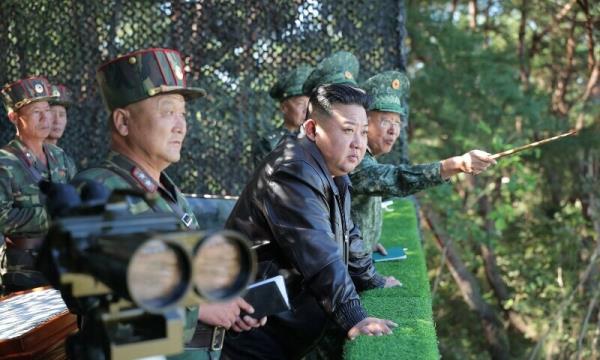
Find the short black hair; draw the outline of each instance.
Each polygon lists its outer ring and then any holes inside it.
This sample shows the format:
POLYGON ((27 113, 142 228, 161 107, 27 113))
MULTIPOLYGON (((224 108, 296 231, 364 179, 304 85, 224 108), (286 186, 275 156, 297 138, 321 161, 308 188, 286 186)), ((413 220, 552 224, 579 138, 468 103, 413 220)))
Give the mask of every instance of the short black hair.
POLYGON ((314 112, 320 112, 327 115, 331 115, 332 106, 335 104, 354 105, 362 106, 367 111, 372 103, 372 97, 363 90, 357 87, 347 84, 325 84, 317 87, 311 92, 309 99, 309 106, 306 119, 311 118, 314 112))

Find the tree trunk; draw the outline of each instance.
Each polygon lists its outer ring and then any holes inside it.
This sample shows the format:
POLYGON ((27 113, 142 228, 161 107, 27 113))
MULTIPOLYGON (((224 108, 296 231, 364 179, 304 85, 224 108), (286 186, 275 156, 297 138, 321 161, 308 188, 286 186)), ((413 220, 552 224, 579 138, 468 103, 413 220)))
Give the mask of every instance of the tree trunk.
POLYGON ((590 13, 589 8, 589 0, 579 0, 578 2, 583 11, 585 15, 586 19, 585 25, 587 38, 588 48, 588 56, 587 61, 588 65, 588 69, 591 73, 594 68, 596 60, 595 61, 594 46, 594 39, 593 34, 594 28, 593 19, 590 13))
POLYGON ((477 1, 475 0, 469 0, 469 27, 474 30, 476 29, 477 25, 477 14, 478 16, 477 1))
POLYGON ((567 92, 568 85, 573 69, 573 62, 576 44, 575 37, 575 29, 576 25, 575 20, 573 20, 569 31, 569 35, 566 42, 566 47, 565 51, 566 55, 566 63, 559 73, 556 86, 552 96, 552 110, 561 115, 566 115, 570 108, 569 104, 565 101, 565 96, 567 92))
POLYGON ((551 30, 559 28, 558 24, 570 11, 577 1, 578 0, 572 0, 563 6, 563 8, 553 17, 552 21, 541 31, 533 34, 529 55, 530 58, 536 54, 539 50, 541 41, 545 35, 549 33, 551 30))
POLYGON ((459 288, 464 300, 470 308, 477 313, 480 318, 488 346, 488 350, 492 359, 510 359, 509 345, 507 337, 502 325, 494 310, 483 298, 477 279, 466 267, 448 234, 442 229, 440 220, 436 212, 425 203, 421 203, 421 215, 432 231, 436 239, 436 244, 441 250, 446 252, 446 263, 451 274, 459 288))
POLYGON ((527 0, 523 0, 521 6, 521 15, 519 28, 518 33, 518 54, 520 69, 520 80, 526 91, 529 87, 529 80, 528 59, 526 55, 525 46, 525 34, 527 18, 527 0))
POLYGON ((484 12, 484 21, 483 30, 484 40, 484 44, 487 48, 490 44, 490 41, 489 32, 491 28, 489 21, 490 19, 490 11, 493 5, 494 5, 493 0, 488 0, 485 7, 484 12))
POLYGON ((456 11, 458 0, 452 0, 451 4, 450 15, 450 21, 452 21, 454 17, 454 15, 456 11))

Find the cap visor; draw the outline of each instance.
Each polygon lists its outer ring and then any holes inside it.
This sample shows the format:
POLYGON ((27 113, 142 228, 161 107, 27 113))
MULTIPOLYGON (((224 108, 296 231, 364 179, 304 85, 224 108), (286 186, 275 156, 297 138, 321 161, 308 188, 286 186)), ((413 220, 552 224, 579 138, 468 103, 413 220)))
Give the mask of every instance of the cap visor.
POLYGON ((30 101, 22 105, 17 108, 14 109, 17 110, 25 106, 35 102, 46 101, 50 103, 51 102, 54 100, 58 99, 58 97, 54 96, 41 96, 43 97, 38 97, 31 99, 30 100, 30 101))
POLYGON ((180 87, 182 88, 174 88, 159 92, 155 95, 174 94, 181 94, 186 100, 190 100, 206 96, 207 94, 205 90, 201 88, 186 88, 180 87))

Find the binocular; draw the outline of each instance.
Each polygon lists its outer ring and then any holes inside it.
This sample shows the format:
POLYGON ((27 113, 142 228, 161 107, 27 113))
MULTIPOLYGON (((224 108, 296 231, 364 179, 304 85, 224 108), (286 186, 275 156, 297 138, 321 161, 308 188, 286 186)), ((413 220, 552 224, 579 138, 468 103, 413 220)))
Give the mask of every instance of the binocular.
POLYGON ((131 214, 131 199, 137 197, 146 202, 154 201, 148 195, 132 191, 115 191, 109 195, 99 184, 87 184, 81 195, 70 185, 54 184, 46 186, 48 209, 53 219, 38 260, 38 265, 53 286, 58 289, 70 310, 78 314, 82 320, 79 333, 70 343, 71 351, 76 357, 93 358, 126 358, 174 354, 183 351, 183 335, 186 312, 197 305, 208 302, 223 301, 239 296, 254 279, 256 268, 255 254, 242 234, 231 231, 190 231, 173 213, 155 213, 131 214))

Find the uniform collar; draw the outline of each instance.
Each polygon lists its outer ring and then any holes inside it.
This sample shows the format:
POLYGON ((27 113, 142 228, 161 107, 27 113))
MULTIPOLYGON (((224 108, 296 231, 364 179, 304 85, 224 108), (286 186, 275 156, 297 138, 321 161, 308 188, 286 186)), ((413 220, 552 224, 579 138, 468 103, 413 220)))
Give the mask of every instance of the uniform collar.
MULTIPOLYGON (((29 166, 33 166, 36 161, 36 157, 33 152, 29 149, 25 143, 21 141, 17 136, 7 145, 11 146, 23 154, 25 159, 26 159, 29 166)), ((51 168, 51 164, 55 162, 55 159, 47 143, 43 143, 42 146, 44 154, 48 163, 48 168, 51 168)))
POLYGON ((157 192, 161 187, 174 199, 176 199, 177 188, 169 177, 163 172, 160 173, 159 184, 145 171, 135 162, 119 152, 111 151, 108 157, 108 161, 126 170, 131 176, 140 186, 144 191, 151 193, 157 192))

